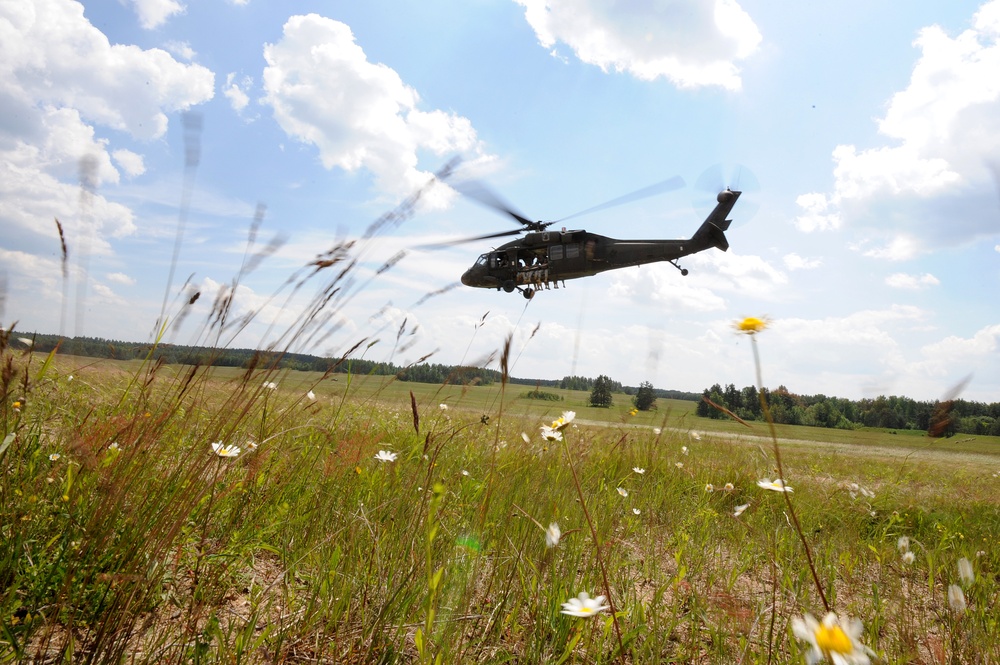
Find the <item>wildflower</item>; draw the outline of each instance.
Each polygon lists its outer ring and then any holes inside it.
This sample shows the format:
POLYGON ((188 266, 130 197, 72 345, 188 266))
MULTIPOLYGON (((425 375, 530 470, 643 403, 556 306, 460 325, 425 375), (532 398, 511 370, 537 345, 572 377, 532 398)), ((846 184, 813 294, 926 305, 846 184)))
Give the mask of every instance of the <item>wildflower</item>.
POLYGON ((237 446, 233 445, 225 445, 221 441, 212 443, 211 446, 216 455, 220 457, 231 458, 235 458, 241 453, 241 449, 237 446))
POLYGON ((701 440, 701 436, 699 432, 695 431, 691 431, 689 434, 690 438, 696 441, 700 441, 701 440))
POLYGON ((764 317, 747 317, 740 321, 734 323, 734 327, 738 333, 750 335, 753 335, 766 329, 770 323, 766 316, 764 317))
POLYGON ((767 479, 757 481, 758 487, 772 491, 793 493, 793 488, 786 486, 781 478, 773 481, 767 479))
POLYGON ((551 548, 557 546, 561 537, 561 530, 556 522, 552 522, 546 530, 545 537, 546 547, 551 548))
POLYGON ((907 551, 902 554, 902 559, 904 563, 909 564, 913 563, 915 559, 915 554, 911 551, 907 551))
POLYGON ((948 589, 948 599, 949 605, 953 611, 960 614, 964 612, 967 606, 964 593, 960 586, 956 584, 951 584, 948 589))
POLYGON ((52 453, 54 454, 50 454, 49 459, 50 461, 54 462, 60 459, 61 455, 57 453, 52 453))
POLYGON ((617 487, 617 492, 623 497, 628 497, 628 491, 621 487, 617 487))
POLYGON ((307 392, 306 397, 311 401, 315 401, 316 397, 315 393, 311 390, 307 392))
POLYGON ((382 462, 394 462, 397 458, 397 454, 389 451, 381 450, 373 457, 382 462))
POLYGON ((714 492, 715 489, 713 484, 712 483, 708 483, 705 487, 705 491, 708 492, 714 492))
POLYGON ((110 452, 111 451, 119 451, 120 449, 118 442, 112 442, 109 447, 110 452))
POLYGON ((630 416, 634 416, 638 414, 638 409, 636 408, 634 408, 630 410, 629 413, 630 416))
POLYGON ((470 475, 468 471, 463 469, 461 472, 461 475, 466 477, 470 475))
POLYGON ((263 388, 273 391, 277 389, 278 385, 274 382, 266 381, 263 384, 263 388))
POLYGON ((645 469, 640 467, 633 467, 632 469, 634 473, 641 475, 645 473, 645 469))
POLYGON ((738 517, 748 508, 750 504, 749 503, 743 504, 736 507, 733 514, 734 517, 738 517))
POLYGON ((33 346, 33 340, 32 340, 28 338, 21 337, 17 338, 17 340, 29 348, 33 346))
POLYGON ((958 560, 958 566, 959 578, 962 583, 966 585, 970 585, 976 580, 971 562, 967 558, 963 557, 958 560))
POLYGON ((633 514, 638 516, 639 515, 641 514, 641 510, 637 508, 633 508, 632 510, 633 514))
POLYGON ((530 438, 528 434, 525 432, 521 432, 521 437, 525 443, 530 443, 530 438))
POLYGON ((542 437, 546 440, 551 441, 562 441, 562 433, 557 429, 550 426, 544 425, 540 427, 542 437))
POLYGON ((724 491, 729 492, 731 492, 735 490, 733 483, 729 482, 727 482, 724 487, 724 491))
POLYGON ((586 617, 593 616, 610 608, 610 606, 604 604, 605 596, 601 595, 594 598, 590 598, 588 593, 582 591, 577 598, 572 598, 568 601, 562 604, 561 613, 578 617, 586 617))
POLYGON ((71 382, 74 380, 74 376, 73 375, 69 375, 67 379, 67 382, 71 382))
POLYGON ((449 407, 448 406, 448 405, 444 403, 440 403, 442 404, 439 404, 439 409, 442 411, 447 411, 449 407))
POLYGON ((805 659, 810 664, 819 662, 824 659, 828 659, 836 665, 869 665, 875 653, 859 642, 864 626, 859 619, 839 619, 835 613, 830 611, 820 623, 808 613, 801 618, 796 617, 792 621, 793 632, 798 639, 808 642, 811 648, 805 659))
POLYGON ((687 455, 689 454, 689 450, 687 446, 682 446, 681 450, 682 454, 687 455))
POLYGON ((659 435, 661 434, 661 428, 653 428, 653 433, 658 436, 659 435))
POLYGON ((681 469, 682 469, 684 465, 683 462, 676 462, 675 464, 676 468, 681 469))
POLYGON ((18 400, 12 403, 12 407, 15 409, 20 409, 21 405, 22 407, 22 402, 18 400))
POLYGON ((551 429, 560 431, 566 428, 575 418, 576 413, 573 411, 564 411, 561 416, 553 421, 551 425, 551 429))
POLYGON ((258 448, 258 444, 255 440, 251 438, 252 439, 248 439, 246 443, 247 447, 251 450, 255 450, 258 448))
POLYGON ((910 541, 909 537, 904 535, 899 537, 897 541, 897 549, 901 552, 905 552, 909 550, 910 541))

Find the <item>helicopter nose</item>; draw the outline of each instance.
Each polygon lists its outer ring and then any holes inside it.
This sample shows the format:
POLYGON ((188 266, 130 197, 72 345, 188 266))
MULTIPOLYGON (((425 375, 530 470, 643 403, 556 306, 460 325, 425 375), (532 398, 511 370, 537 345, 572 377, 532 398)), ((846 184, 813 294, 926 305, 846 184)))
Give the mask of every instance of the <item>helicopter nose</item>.
POLYGON ((475 265, 473 267, 465 271, 461 277, 461 281, 463 285, 472 287, 479 286, 480 278, 481 276, 475 265))

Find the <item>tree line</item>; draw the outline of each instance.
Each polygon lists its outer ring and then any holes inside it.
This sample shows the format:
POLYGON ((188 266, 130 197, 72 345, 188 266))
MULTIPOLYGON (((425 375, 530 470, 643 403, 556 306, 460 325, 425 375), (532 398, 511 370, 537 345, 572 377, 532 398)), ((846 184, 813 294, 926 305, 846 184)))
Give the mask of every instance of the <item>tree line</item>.
MULTIPOLYGON (((223 367, 285 369, 305 371, 395 376, 402 381, 439 384, 489 385, 502 381, 502 375, 500 371, 479 367, 447 365, 435 363, 420 363, 403 366, 392 363, 349 357, 333 358, 297 353, 181 345, 164 343, 158 344, 131 342, 95 337, 79 337, 67 338, 56 335, 35 333, 32 338, 32 349, 46 354, 57 348, 60 354, 121 360, 149 359, 170 364, 203 365, 223 367)), ((560 379, 539 379, 508 377, 508 383, 575 390, 592 390, 596 379, 579 376, 567 376, 560 379)), ((606 377, 601 377, 610 392, 622 392, 635 395, 636 388, 627 387, 606 377)), ((698 394, 673 391, 657 391, 663 396, 689 395, 686 399, 699 399, 698 394)))
MULTIPOLYGON (((943 401, 920 401, 901 396, 884 396, 854 400, 823 395, 799 395, 792 393, 783 385, 772 391, 764 387, 761 391, 775 423, 846 429, 869 427, 896 430, 922 430, 937 436, 949 436, 957 433, 1000 436, 1000 403, 987 403, 958 399, 943 401)), ((706 400, 723 407, 744 420, 764 420, 760 396, 756 387, 750 385, 738 390, 734 384, 716 384, 704 390, 696 411, 697 415, 710 418, 729 418, 728 414, 714 407, 706 400)))

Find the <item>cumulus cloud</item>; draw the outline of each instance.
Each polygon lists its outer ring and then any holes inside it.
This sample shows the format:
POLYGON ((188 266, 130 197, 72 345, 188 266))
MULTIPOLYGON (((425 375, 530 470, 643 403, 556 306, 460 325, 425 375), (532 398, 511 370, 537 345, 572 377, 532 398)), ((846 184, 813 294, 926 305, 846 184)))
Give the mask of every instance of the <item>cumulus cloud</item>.
MULTIPOLYGON (((134 214, 127 206, 106 199, 100 188, 146 171, 143 156, 113 144, 115 134, 107 128, 127 133, 140 140, 157 139, 166 133, 168 114, 208 100, 213 96, 214 74, 204 67, 178 62, 164 50, 112 43, 85 18, 83 4, 70 0, 37 0, 0 3, 0 228, 4 229, 4 263, 12 283, 35 283, 33 291, 16 290, 11 293, 12 306, 34 311, 40 299, 63 292, 52 287, 52 278, 62 279, 62 265, 47 259, 60 253, 55 219, 60 220, 72 255, 69 279, 84 279, 73 266, 86 258, 113 255, 113 241, 135 232, 134 214)), ((152 12, 152 6, 138 3, 135 10, 152 12)))
POLYGON ((229 100, 232 107, 237 113, 241 112, 249 105, 249 98, 247 91, 251 88, 253 81, 251 77, 245 76, 239 81, 235 81, 236 73, 228 73, 226 79, 223 94, 229 100))
POLYGON ((786 268, 790 271, 805 269, 811 269, 819 267, 822 263, 822 259, 807 259, 800 256, 796 253, 789 253, 783 257, 783 262, 786 268))
POLYGON ((167 19, 174 15, 185 11, 185 6, 175 0, 129 0, 135 11, 143 28, 149 30, 154 29, 165 23, 167 19))
POLYGON ((124 273, 118 272, 108 273, 105 276, 107 281, 126 286, 130 286, 136 284, 135 279, 124 273))
POLYGON ((403 82, 398 73, 386 65, 370 62, 348 26, 332 19, 312 14, 292 17, 285 23, 281 40, 265 46, 264 54, 267 65, 263 74, 264 102, 272 107, 275 119, 285 132, 304 143, 316 145, 323 166, 351 171, 364 168, 372 172, 380 189, 396 196, 405 195, 426 184, 431 174, 418 168, 418 151, 428 150, 442 156, 454 153, 478 153, 480 146, 471 122, 467 118, 439 110, 424 111, 418 108, 420 99, 417 91, 403 82))
POLYGON ((197 54, 187 41, 176 41, 172 40, 164 43, 164 48, 177 57, 190 62, 195 58, 197 54))
POLYGON ((734 294, 765 299, 780 298, 781 286, 787 283, 788 277, 759 256, 709 251, 681 259, 697 280, 682 276, 673 266, 663 263, 644 265, 640 269, 620 270, 612 273, 610 295, 617 299, 627 299, 641 304, 655 303, 683 311, 704 312, 723 310, 727 304, 723 294, 734 294))
POLYGON ((969 339, 953 335, 920 348, 923 359, 916 364, 915 370, 932 377, 944 377, 954 373, 958 369, 959 373, 965 373, 982 367, 987 360, 996 363, 996 354, 1000 340, 1000 324, 995 324, 979 329, 969 339))
POLYGON ((899 234, 892 238, 883 246, 864 251, 863 255, 871 258, 882 259, 893 261, 898 261, 907 260, 915 257, 919 253, 920 247, 918 239, 912 235, 906 234, 899 234))
POLYGON ((213 73, 200 65, 179 63, 166 51, 158 49, 144 50, 134 45, 114 44, 85 18, 83 5, 71 0, 39 0, 29 3, 6 3, 0 7, 0 18, 11 25, 0 42, 0 98, 28 109, 49 107, 76 109, 83 119, 129 133, 136 138, 150 139, 162 137, 167 127, 167 112, 184 110, 213 98, 213 73))
POLYGON ((663 77, 682 88, 717 86, 732 90, 741 89, 741 79, 737 63, 753 54, 763 38, 751 18, 735 0, 682 0, 666 3, 618 3, 611 0, 515 0, 525 8, 525 16, 543 47, 550 49, 558 42, 566 44, 582 62, 595 65, 606 71, 626 72, 642 80, 652 80, 663 77))
POLYGON ((903 273, 895 273, 890 275, 886 278, 885 282, 889 287, 911 290, 917 290, 940 284, 940 280, 930 273, 925 273, 921 275, 914 275, 903 273))
POLYGON ((146 171, 143 157, 136 153, 126 149, 120 149, 112 151, 112 158, 125 173, 128 177, 135 177, 143 174, 146 171))
POLYGON ((937 25, 922 28, 913 44, 920 51, 907 87, 890 97, 884 116, 876 121, 885 144, 864 148, 849 144, 838 145, 832 153, 835 164, 833 192, 810 192, 796 199, 801 211, 795 225, 802 231, 825 231, 847 226, 874 230, 887 238, 885 249, 867 254, 876 258, 896 258, 933 251, 936 247, 961 244, 995 232, 996 198, 989 165, 1000 157, 1000 53, 1000 0, 991 0, 979 7, 968 29, 952 37, 937 25))

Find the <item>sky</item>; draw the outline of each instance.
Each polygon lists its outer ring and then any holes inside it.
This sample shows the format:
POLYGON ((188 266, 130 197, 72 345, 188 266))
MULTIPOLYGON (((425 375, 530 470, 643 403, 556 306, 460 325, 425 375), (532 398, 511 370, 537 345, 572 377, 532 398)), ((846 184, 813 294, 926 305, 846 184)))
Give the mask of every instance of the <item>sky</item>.
POLYGON ((745 316, 767 316, 771 326, 758 337, 764 385, 855 399, 889 394, 936 400, 967 379, 962 398, 1000 402, 1000 1, 964 2, 857 0, 836 3, 712 0, 491 0, 400 2, 220 0, 0 0, 0 325, 20 331, 185 344, 213 343, 339 356, 361 342, 354 356, 397 363, 496 364, 508 336, 512 376, 543 379, 604 374, 625 384, 698 392, 715 383, 749 386, 756 381, 751 346, 732 326, 745 316), (501 240, 484 240, 431 251, 422 245, 513 229, 511 220, 457 194, 447 183, 474 177, 531 219, 557 220, 677 175, 686 187, 571 220, 570 226, 618 238, 689 238, 709 213, 717 188, 745 189, 731 215, 728 253, 713 249, 680 260, 688 276, 664 263, 612 271, 539 292, 534 298, 456 285, 463 271, 501 240), (218 302, 232 303, 225 327, 210 328, 218 302), (320 270, 315 263, 344 255, 345 262, 320 270), (333 283, 342 265, 352 265, 345 282, 333 283), (434 176, 457 163, 449 178, 434 176))

